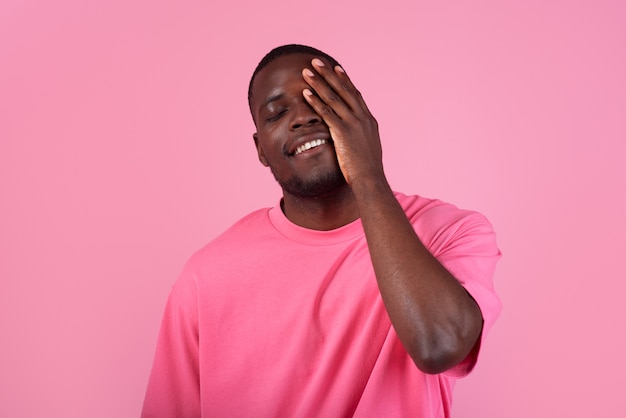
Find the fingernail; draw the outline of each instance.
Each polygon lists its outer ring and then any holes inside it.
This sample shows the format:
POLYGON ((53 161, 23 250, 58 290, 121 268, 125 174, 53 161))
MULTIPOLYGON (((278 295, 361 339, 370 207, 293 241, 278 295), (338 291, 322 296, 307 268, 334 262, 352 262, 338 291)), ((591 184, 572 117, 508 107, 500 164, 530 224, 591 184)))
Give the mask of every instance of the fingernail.
POLYGON ((342 73, 346 73, 345 72, 341 66, 337 65, 336 67, 335 65, 335 70, 342 73))
POLYGON ((313 77, 314 75, 314 73, 310 70, 307 68, 306 67, 303 71, 305 75, 310 76, 308 77, 313 77))
POLYGON ((304 88, 303 93, 308 96, 312 96, 313 94, 310 89, 305 89, 304 88))
POLYGON ((316 58, 315 57, 312 61, 313 64, 317 66, 322 67, 324 66, 324 64, 320 59, 316 58))

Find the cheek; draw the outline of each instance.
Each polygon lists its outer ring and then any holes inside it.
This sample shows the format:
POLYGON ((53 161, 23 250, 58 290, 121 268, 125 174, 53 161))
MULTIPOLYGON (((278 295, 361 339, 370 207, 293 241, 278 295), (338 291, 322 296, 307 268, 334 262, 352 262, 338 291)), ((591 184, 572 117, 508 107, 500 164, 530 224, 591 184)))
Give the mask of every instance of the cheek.
POLYGON ((284 157, 283 148, 285 142, 282 137, 282 136, 272 132, 264 134, 264 139, 260 143, 265 154, 267 158, 280 158, 284 157))
POLYGON ((275 164, 282 159, 283 155, 282 151, 277 144, 265 141, 266 142, 259 142, 257 148, 259 159, 264 166, 274 165, 275 164))

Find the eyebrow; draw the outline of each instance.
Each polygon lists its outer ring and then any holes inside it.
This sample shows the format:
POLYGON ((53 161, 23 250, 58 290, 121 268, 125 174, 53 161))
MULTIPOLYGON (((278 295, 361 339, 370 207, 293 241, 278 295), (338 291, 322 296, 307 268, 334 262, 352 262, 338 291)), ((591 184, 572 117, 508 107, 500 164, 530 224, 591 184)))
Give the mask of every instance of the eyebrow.
POLYGON ((284 98, 284 94, 283 93, 279 93, 271 96, 263 103, 263 107, 265 107, 269 105, 271 103, 275 101, 277 101, 284 98))

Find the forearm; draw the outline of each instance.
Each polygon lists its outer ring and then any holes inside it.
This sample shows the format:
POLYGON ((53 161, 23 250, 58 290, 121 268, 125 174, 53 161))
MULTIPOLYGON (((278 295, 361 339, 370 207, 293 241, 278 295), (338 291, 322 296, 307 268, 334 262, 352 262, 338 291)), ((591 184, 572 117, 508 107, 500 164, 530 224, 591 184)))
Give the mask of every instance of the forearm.
POLYGON ((356 198, 380 292, 391 320, 400 339, 418 367, 427 373, 439 373, 456 365, 468 355, 480 335, 483 320, 478 306, 456 279, 433 257, 420 241, 382 174, 374 179, 355 182, 351 185, 356 198))

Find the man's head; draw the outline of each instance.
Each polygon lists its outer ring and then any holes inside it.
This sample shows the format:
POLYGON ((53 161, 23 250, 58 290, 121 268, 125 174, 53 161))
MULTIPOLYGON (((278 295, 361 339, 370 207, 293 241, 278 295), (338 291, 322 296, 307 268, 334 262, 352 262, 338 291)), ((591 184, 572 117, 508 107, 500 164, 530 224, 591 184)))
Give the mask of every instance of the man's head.
POLYGON ((311 60, 316 57, 322 59, 329 66, 337 65, 337 61, 317 49, 300 45, 289 45, 275 49, 265 56, 256 69, 250 83, 249 94, 250 110, 256 126, 256 131, 253 136, 259 160, 264 165, 269 167, 285 194, 301 198, 315 198, 334 194, 340 188, 347 185, 340 169, 328 126, 303 97, 303 90, 310 87, 301 74, 304 68, 312 69, 311 60))
MULTIPOLYGON (((322 51, 309 46, 297 44, 290 44, 281 46, 275 48, 265 55, 261 60, 254 71, 249 83, 248 94, 248 99, 249 107, 252 113, 253 91, 253 87, 257 74, 269 64, 283 56, 295 54, 306 54, 324 58, 334 66, 339 64, 333 57, 322 51)), ((254 114, 252 114, 253 119, 254 121, 254 114)))

